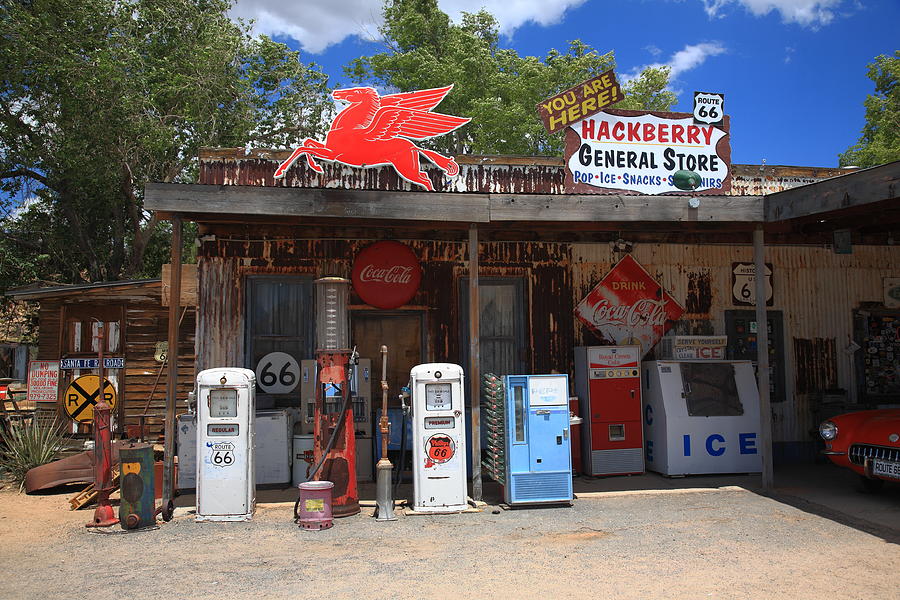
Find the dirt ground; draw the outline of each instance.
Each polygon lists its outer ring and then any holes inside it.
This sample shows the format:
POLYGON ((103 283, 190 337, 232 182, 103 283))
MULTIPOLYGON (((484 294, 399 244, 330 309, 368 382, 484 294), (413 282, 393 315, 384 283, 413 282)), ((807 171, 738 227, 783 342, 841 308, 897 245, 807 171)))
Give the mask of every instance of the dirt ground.
POLYGON ((180 509, 175 519, 156 530, 134 533, 94 533, 83 527, 94 511, 68 511, 67 499, 76 489, 28 497, 7 486, 0 494, 0 598, 216 598, 570 598, 857 598, 900 599, 900 541, 894 529, 855 528, 749 491, 732 487, 676 493, 658 490, 578 499, 572 507, 505 510, 490 505, 480 512, 451 515, 407 516, 398 511, 397 522, 377 522, 366 508, 361 515, 336 520, 334 529, 304 532, 292 523, 289 503, 264 504, 257 508, 253 521, 244 523, 197 523, 187 509, 180 509))

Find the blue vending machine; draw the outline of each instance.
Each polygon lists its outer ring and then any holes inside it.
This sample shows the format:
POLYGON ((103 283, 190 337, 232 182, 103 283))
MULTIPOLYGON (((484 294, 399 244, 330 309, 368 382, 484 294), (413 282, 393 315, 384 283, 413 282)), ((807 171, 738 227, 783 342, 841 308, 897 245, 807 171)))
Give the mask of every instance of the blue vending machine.
POLYGON ((546 375, 513 375, 505 377, 505 486, 505 502, 510 505, 546 503, 571 503, 573 499, 568 376, 564 374, 546 375))

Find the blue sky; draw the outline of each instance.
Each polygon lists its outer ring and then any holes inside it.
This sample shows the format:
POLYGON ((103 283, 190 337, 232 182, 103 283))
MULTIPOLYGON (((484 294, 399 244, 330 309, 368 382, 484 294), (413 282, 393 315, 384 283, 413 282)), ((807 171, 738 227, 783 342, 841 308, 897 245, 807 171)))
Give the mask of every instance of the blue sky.
MULTIPOLYGON (((900 47, 900 0, 809 0, 439 0, 440 8, 457 19, 461 10, 472 12, 483 6, 500 19, 503 46, 513 48, 523 55, 544 56, 550 48, 565 49, 569 40, 580 39, 601 52, 614 51, 620 80, 649 64, 670 64, 675 75, 670 86, 680 98, 673 110, 690 112, 694 90, 725 93, 726 113, 731 116, 732 159, 734 163, 836 167, 838 154, 857 141, 864 121, 863 99, 873 91, 873 83, 866 76, 866 67, 878 54, 891 54, 900 47)), ((256 20, 256 32, 266 33, 302 52, 303 61, 320 63, 335 85, 348 83, 341 68, 355 57, 380 51, 384 48, 376 39, 382 0, 239 0, 233 14, 256 20)))

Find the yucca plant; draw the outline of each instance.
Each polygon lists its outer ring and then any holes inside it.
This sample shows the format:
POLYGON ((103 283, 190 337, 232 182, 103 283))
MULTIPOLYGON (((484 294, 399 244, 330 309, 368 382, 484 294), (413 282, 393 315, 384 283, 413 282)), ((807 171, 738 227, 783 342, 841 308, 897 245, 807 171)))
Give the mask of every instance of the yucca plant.
POLYGON ((0 430, 0 437, 3 441, 0 445, 0 470, 4 471, 12 481, 18 484, 20 491, 24 486, 25 476, 30 469, 50 462, 57 458, 61 450, 61 446, 64 436, 55 422, 48 424, 26 424, 20 421, 10 422, 8 430, 0 430))

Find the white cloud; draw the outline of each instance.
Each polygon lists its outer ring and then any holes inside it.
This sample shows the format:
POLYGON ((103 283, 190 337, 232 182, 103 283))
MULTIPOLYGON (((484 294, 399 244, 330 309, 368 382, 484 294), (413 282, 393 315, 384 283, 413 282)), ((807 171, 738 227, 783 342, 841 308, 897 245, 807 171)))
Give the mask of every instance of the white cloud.
POLYGON ((626 80, 634 78, 647 67, 659 68, 667 66, 670 70, 670 83, 674 81, 680 74, 693 69, 701 65, 710 57, 725 53, 727 49, 719 42, 706 42, 687 46, 673 54, 669 61, 662 63, 655 63, 638 67, 632 70, 631 74, 626 76, 626 80))
MULTIPOLYGON (((283 35, 296 39, 304 50, 311 53, 319 53, 351 36, 358 36, 364 39, 376 38, 381 20, 382 0, 302 0, 298 1, 272 0, 238 0, 231 12, 232 16, 255 20, 255 32, 271 35, 283 35)), ((499 20, 501 32, 508 35, 529 21, 544 26, 559 22, 567 10, 583 4, 586 0, 442 0, 439 4, 441 9, 458 22, 463 11, 472 13, 484 8, 499 20)))
POLYGON ((757 17, 766 15, 773 11, 778 11, 785 23, 796 23, 802 26, 816 27, 829 24, 836 16, 832 9, 836 8, 844 0, 702 0, 706 12, 711 18, 722 17, 721 10, 730 4, 737 4, 742 6, 752 14, 757 17))

